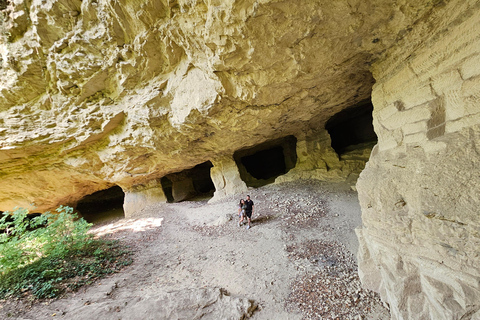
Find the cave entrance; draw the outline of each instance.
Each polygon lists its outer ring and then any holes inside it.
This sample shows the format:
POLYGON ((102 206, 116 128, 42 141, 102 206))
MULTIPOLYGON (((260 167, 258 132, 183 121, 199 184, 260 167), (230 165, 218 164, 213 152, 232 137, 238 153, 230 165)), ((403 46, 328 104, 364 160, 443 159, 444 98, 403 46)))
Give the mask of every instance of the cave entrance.
POLYGON ((329 132, 332 147, 340 157, 349 153, 356 152, 367 148, 371 149, 377 142, 377 137, 374 131, 372 114, 373 108, 371 101, 366 101, 357 105, 344 109, 333 116, 326 122, 325 129, 329 132))
POLYGON ((161 185, 168 202, 170 203, 174 202, 173 193, 173 183, 168 177, 164 177, 162 178, 161 179, 161 185))
POLYGON ((102 222, 114 220, 125 217, 123 207, 125 194, 120 186, 115 186, 108 189, 99 191, 86 196, 77 203, 76 209, 84 218, 87 222, 96 224, 102 222))
POLYGON ((161 181, 162 187, 168 202, 172 203, 187 200, 198 201, 212 198, 216 187, 211 179, 210 170, 214 165, 209 161, 196 165, 196 166, 190 169, 184 170, 180 172, 170 174, 162 178, 161 181))
POLYGON ((286 173, 293 168, 294 168, 297 160, 296 149, 296 144, 297 140, 293 135, 282 138, 266 142, 249 149, 239 150, 234 153, 234 159, 239 169, 240 175, 243 181, 250 187, 259 187, 274 182, 277 177, 286 173))

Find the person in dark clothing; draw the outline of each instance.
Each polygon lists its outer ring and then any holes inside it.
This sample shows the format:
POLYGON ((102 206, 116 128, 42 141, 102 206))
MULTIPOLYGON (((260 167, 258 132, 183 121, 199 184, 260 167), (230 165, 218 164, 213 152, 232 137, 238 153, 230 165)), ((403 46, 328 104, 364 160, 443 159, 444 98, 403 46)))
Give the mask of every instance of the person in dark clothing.
POLYGON ((249 225, 245 228, 248 229, 251 227, 251 220, 254 210, 254 202, 251 200, 249 195, 246 196, 245 204, 246 206, 245 211, 245 215, 247 218, 248 224, 249 225))

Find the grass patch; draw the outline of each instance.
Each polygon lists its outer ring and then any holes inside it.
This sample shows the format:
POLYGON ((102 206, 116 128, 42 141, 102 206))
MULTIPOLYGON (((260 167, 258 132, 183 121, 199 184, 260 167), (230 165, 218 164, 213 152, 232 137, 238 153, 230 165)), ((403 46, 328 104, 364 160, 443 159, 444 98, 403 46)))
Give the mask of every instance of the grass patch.
POLYGON ((122 245, 117 241, 110 241, 99 239, 95 239, 87 233, 91 225, 82 219, 78 219, 72 213, 72 208, 62 206, 57 209, 57 214, 45 214, 39 217, 31 219, 27 217, 28 211, 24 209, 18 209, 12 213, 6 212, 0 220, 0 230, 4 230, 0 237, 0 299, 13 297, 54 298, 65 292, 73 291, 107 274, 114 273, 123 267, 132 263, 131 254, 127 247, 122 245))

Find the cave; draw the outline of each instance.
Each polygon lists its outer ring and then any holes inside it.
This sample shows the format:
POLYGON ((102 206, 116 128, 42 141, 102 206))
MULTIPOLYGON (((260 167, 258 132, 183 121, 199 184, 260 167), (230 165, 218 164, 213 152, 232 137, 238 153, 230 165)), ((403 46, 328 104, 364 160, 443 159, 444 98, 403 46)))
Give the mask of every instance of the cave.
POLYGON ((332 116, 326 123, 325 128, 329 133, 331 140, 331 146, 339 156, 351 151, 358 149, 362 149, 366 147, 371 147, 377 143, 377 137, 374 131, 372 114, 373 108, 371 101, 367 101, 345 109, 332 116))
POLYGON ((234 159, 239 169, 240 175, 243 181, 250 187, 259 187, 274 182, 277 177, 286 173, 290 170, 295 167, 297 158, 296 151, 296 145, 297 139, 293 136, 286 137, 266 142, 248 149, 239 150, 234 153, 234 159))
POLYGON ((173 194, 172 192, 173 184, 171 180, 167 177, 163 177, 162 179, 161 177, 161 185, 164 193, 167 199, 167 202, 172 203, 174 202, 173 194))
POLYGON ((252 155, 246 156, 241 158, 241 162, 246 169, 255 179, 268 180, 269 178, 276 177, 282 174, 286 173, 286 168, 283 151, 283 147, 279 146, 275 146, 275 147, 265 150, 260 151, 252 155))
POLYGON ((120 186, 115 186, 108 189, 102 190, 86 196, 77 203, 76 209, 87 222, 96 223, 112 220, 125 217, 123 207, 125 194, 120 186))
POLYGON ((192 168, 184 170, 180 172, 169 174, 161 179, 161 184, 165 195, 169 203, 178 202, 186 200, 190 200, 195 201, 213 197, 215 187, 210 175, 210 169, 214 165, 209 161, 199 164, 192 168))

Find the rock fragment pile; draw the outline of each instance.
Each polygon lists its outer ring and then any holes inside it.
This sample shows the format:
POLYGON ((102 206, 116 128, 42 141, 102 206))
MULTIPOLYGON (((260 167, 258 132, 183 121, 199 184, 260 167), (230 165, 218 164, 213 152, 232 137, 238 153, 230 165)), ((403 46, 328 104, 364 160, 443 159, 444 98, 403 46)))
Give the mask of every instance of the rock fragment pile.
POLYGON ((383 307, 378 294, 368 290, 362 289, 357 272, 357 266, 353 255, 346 250, 345 246, 336 242, 332 242, 316 240, 311 240, 305 242, 287 246, 287 251, 292 262, 305 271, 302 275, 298 276, 292 285, 292 291, 286 303, 286 309, 291 310, 298 309, 302 311, 305 319, 364 319, 375 308, 383 307))

